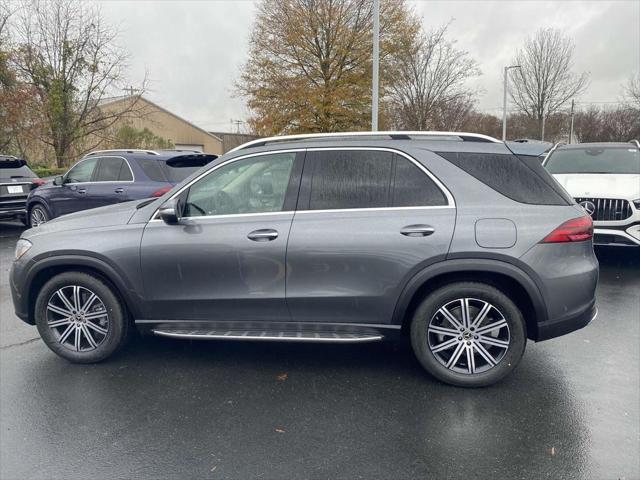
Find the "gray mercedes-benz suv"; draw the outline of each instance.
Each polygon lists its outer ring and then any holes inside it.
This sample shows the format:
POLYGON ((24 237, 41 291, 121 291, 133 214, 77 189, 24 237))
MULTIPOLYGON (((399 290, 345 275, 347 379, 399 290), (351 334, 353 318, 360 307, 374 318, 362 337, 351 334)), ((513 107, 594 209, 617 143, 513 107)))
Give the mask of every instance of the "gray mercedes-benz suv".
POLYGON ((16 315, 37 327, 47 346, 72 362, 98 362, 115 352, 125 341, 129 329, 175 338, 343 342, 374 342, 406 333, 421 364, 438 379, 459 386, 482 386, 494 383, 516 368, 528 339, 540 341, 584 327, 594 318, 598 265, 592 247, 593 222, 535 159, 518 158, 501 141, 475 134, 419 132, 385 132, 362 134, 303 135, 262 139, 240 146, 198 171, 160 198, 126 203, 68 215, 24 232, 18 244, 10 278, 16 315))

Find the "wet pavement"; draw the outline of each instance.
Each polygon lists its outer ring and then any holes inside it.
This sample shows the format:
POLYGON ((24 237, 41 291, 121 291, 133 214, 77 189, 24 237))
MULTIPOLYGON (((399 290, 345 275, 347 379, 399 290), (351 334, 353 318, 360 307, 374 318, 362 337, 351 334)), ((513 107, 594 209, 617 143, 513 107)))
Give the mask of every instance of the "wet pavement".
POLYGON ((537 344, 530 342, 520 367, 502 383, 488 389, 466 390, 440 384, 421 369, 407 344, 317 345, 215 342, 190 342, 152 338, 139 339, 110 361, 97 365, 72 365, 52 354, 38 338, 35 328, 24 325, 14 316, 8 290, 8 272, 19 227, 0 222, 0 479, 47 478, 241 478, 510 478, 594 478, 640 478, 640 251, 597 251, 602 265, 598 297, 600 312, 596 321, 579 332, 537 344))

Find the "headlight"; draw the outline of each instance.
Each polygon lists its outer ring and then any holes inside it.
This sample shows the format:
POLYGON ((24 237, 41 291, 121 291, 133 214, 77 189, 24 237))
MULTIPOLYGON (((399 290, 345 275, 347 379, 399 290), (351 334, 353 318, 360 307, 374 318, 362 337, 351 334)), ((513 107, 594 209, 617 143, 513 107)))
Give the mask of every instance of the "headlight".
POLYGON ((16 245, 15 250, 15 260, 19 259, 32 247, 32 243, 30 241, 23 239, 19 239, 16 245))

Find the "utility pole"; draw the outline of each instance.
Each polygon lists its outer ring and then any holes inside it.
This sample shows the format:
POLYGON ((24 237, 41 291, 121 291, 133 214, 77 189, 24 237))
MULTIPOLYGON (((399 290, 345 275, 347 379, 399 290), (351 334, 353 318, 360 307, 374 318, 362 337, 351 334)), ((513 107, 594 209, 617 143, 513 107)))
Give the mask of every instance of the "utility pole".
POLYGON ((241 120, 237 120, 231 119, 231 123, 236 125, 236 133, 240 134, 240 125, 244 123, 246 123, 245 122, 241 120))
POLYGON ((503 97, 503 103, 502 140, 503 142, 506 141, 506 130, 507 108, 508 72, 510 69, 521 68, 520 65, 514 65, 510 66, 504 66, 504 74, 503 97))
POLYGON ((372 95, 372 107, 371 130, 376 132, 378 129, 378 108, 379 86, 379 13, 379 0, 373 0, 373 62, 372 95))
POLYGON ((573 144, 574 130, 574 106, 575 102, 573 98, 571 104, 570 123, 570 127, 569 144, 573 144))

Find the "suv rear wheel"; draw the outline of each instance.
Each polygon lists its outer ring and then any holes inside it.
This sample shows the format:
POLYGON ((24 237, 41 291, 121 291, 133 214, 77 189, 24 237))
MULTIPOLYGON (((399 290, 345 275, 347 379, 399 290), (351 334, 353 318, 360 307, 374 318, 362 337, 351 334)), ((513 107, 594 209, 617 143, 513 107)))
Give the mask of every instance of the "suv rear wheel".
POLYGON ((46 345, 57 354, 74 363, 93 363, 103 360, 111 355, 124 344, 127 337, 128 321, 123 305, 109 286, 99 278, 82 272, 65 272, 54 277, 45 284, 37 296, 35 308, 35 317, 38 330, 46 345))
POLYGON ((415 312, 411 325, 411 340, 413 349, 420 362, 426 370, 441 381, 458 386, 479 387, 490 385, 502 379, 514 369, 523 355, 526 343, 526 329, 520 309, 503 293, 491 285, 472 282, 461 282, 447 285, 437 290, 424 299, 415 312))

